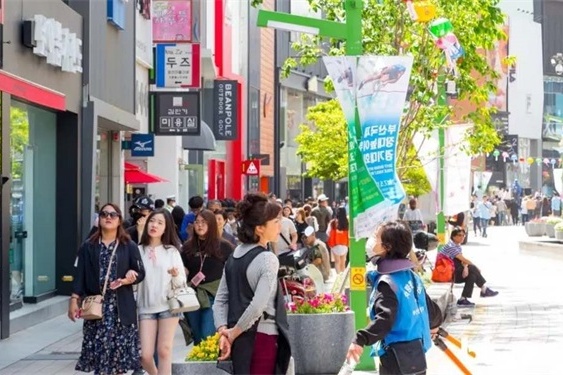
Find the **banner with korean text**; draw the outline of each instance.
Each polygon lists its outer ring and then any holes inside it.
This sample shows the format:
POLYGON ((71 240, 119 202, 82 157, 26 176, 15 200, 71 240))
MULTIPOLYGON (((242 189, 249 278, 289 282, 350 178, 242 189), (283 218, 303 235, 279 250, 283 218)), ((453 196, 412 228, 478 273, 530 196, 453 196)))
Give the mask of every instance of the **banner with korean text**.
POLYGON ((408 56, 341 56, 322 58, 334 83, 336 93, 348 123, 349 145, 349 184, 353 207, 354 236, 358 239, 371 236, 377 225, 384 221, 396 219, 399 205, 406 195, 396 173, 396 155, 397 139, 407 91, 413 59, 408 56))

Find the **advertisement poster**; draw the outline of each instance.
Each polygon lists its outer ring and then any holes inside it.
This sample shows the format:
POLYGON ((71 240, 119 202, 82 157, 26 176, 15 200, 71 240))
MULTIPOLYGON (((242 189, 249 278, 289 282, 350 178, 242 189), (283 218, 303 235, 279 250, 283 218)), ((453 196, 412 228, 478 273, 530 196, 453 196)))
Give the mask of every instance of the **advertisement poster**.
POLYGON ((324 57, 323 59, 334 84, 336 93, 348 123, 349 140, 350 194, 352 198, 354 216, 354 237, 359 238, 369 237, 380 222, 396 219, 399 205, 406 195, 396 173, 396 154, 397 140, 412 64, 412 56, 371 56, 349 57, 324 57))
POLYGON ((174 43, 172 44, 158 44, 156 47, 156 83, 157 87, 168 88, 201 88, 200 49, 200 43, 174 43))
POLYGON ((192 2, 187 0, 169 0, 165 1, 153 1, 153 43, 166 42, 176 42, 174 41, 188 42, 192 40, 192 2))

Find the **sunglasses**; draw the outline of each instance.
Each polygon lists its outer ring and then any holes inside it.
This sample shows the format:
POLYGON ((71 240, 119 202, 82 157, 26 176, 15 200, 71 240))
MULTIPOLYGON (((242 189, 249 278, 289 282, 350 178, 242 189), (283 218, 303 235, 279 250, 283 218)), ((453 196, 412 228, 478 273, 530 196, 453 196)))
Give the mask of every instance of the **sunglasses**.
POLYGON ((114 211, 110 212, 106 211, 101 211, 99 214, 100 217, 102 218, 106 218, 111 217, 109 218, 114 219, 120 217, 120 214, 114 211))

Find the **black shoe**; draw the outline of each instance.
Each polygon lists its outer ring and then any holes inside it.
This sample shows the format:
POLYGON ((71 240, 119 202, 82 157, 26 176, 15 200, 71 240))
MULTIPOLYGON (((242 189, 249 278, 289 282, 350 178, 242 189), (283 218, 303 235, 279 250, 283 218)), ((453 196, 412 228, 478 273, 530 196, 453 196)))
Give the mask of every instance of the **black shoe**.
POLYGON ((473 303, 467 299, 466 298, 462 298, 457 301, 457 306, 460 307, 474 307, 475 305, 475 303, 473 303))
POLYGON ((498 291, 494 291, 489 288, 487 288, 485 292, 481 292, 480 295, 482 297, 493 297, 499 294, 499 292, 498 291))

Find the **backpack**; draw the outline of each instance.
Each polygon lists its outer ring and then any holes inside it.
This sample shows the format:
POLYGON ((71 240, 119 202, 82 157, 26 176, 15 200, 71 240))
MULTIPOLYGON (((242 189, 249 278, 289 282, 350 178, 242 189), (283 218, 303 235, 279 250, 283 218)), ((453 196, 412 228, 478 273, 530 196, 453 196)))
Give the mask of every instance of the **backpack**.
POLYGON ((442 253, 438 253, 436 259, 435 266, 433 270, 431 280, 435 282, 452 282, 455 268, 454 261, 442 253))

